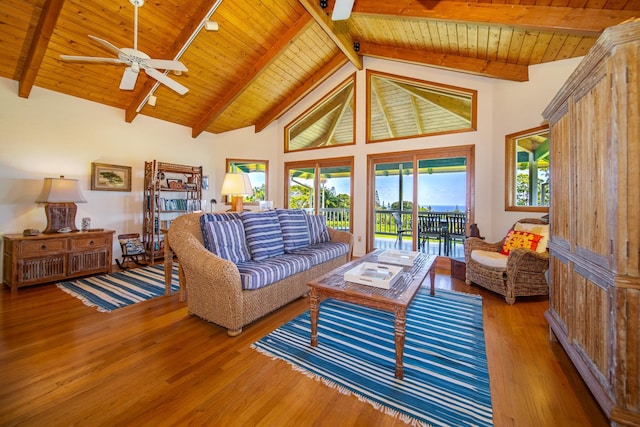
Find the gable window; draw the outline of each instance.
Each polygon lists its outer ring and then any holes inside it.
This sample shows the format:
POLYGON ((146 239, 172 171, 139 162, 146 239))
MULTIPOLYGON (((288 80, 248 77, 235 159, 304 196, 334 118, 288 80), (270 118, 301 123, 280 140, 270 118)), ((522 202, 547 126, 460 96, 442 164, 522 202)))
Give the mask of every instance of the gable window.
POLYGON ((330 93, 285 127, 285 152, 288 152, 354 144, 355 140, 355 74, 354 74, 339 85, 330 93))
MULTIPOLYGON (((226 168, 227 172, 238 173, 247 173, 253 189, 253 194, 244 196, 243 201, 245 205, 258 205, 260 201, 264 201, 268 200, 268 161, 264 160, 253 160, 231 159, 226 159, 226 168)), ((231 197, 228 195, 224 203, 231 204, 231 197)))
POLYGON ((548 212, 550 183, 549 156, 549 126, 542 126, 507 135, 505 139, 506 143, 505 152, 505 169, 506 173, 505 186, 505 210, 514 211, 548 212))
POLYGON ((473 90, 386 74, 367 70, 367 143, 441 134, 471 131, 476 129, 476 117, 477 91, 473 90))

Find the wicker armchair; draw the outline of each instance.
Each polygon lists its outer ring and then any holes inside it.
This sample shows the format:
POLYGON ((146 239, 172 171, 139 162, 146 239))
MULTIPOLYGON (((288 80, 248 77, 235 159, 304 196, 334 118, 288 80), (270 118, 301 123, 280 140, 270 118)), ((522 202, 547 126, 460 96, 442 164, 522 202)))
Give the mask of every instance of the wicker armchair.
MULTIPOLYGON (((495 243, 488 243, 479 238, 472 237, 466 240, 465 245, 466 277, 466 284, 474 283, 485 288, 504 296, 507 304, 513 304, 516 297, 542 295, 548 295, 549 289, 545 274, 549 264, 549 256, 547 251, 539 252, 523 248, 511 250, 507 259, 506 268, 488 266, 479 262, 470 255, 475 250, 487 251, 498 254, 504 243, 504 239, 495 243)), ((544 221, 536 218, 525 218, 517 222, 524 224, 548 224, 544 221)), ((512 231, 517 223, 512 226, 512 231)))

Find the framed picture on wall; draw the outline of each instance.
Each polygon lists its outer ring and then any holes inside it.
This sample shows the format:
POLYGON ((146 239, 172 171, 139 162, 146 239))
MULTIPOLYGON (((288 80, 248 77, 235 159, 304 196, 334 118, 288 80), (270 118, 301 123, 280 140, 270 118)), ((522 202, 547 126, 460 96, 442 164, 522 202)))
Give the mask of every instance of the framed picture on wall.
POLYGON ((91 183, 91 190, 112 191, 120 191, 131 192, 131 178, 132 168, 129 166, 124 166, 92 162, 91 183))

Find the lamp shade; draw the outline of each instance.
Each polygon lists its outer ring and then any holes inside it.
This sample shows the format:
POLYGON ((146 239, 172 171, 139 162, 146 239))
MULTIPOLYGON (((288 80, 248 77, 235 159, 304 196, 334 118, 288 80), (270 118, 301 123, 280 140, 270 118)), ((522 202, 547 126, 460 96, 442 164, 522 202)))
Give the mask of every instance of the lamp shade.
POLYGON ((59 178, 44 178, 44 185, 40 194, 36 199, 36 203, 87 203, 80 190, 78 184, 78 180, 74 179, 66 179, 62 176, 59 178))
POLYGON ((248 175, 243 173, 226 173, 222 185, 221 194, 226 195, 249 195, 253 194, 253 191, 250 180, 248 175))

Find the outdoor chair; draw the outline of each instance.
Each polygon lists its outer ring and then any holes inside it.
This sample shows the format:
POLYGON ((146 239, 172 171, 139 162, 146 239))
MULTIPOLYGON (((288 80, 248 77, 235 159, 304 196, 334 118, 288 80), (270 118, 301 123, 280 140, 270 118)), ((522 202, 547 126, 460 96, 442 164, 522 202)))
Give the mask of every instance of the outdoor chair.
POLYGON ((441 219, 441 215, 436 213, 428 213, 424 214, 420 214, 418 220, 419 232, 418 249, 423 248, 426 242, 426 252, 429 253, 429 246, 430 240, 437 240, 439 248, 437 253, 440 254, 441 250, 442 237, 441 219))
POLYGON ((405 232, 411 232, 411 228, 404 228, 403 226, 401 214, 398 212, 393 212, 392 215, 394 219, 396 227, 397 238, 394 247, 396 247, 396 246, 401 248, 403 236, 405 232))
POLYGON ((129 268, 131 262, 132 262, 140 266, 148 265, 144 260, 146 251, 138 233, 131 233, 127 234, 121 234, 117 236, 122 252, 122 262, 116 258, 116 262, 119 268, 125 270, 129 268), (144 261, 139 261, 141 256, 144 261))
POLYGON ((454 248, 455 250, 455 242, 459 241, 463 246, 466 238, 466 215, 463 213, 447 213, 448 238, 448 242, 449 246, 448 253, 450 256, 455 257, 454 248))
POLYGON ((505 238, 495 243, 488 243, 478 237, 470 237, 465 241, 466 285, 473 283, 504 296, 507 303, 512 305, 517 297, 543 295, 548 295, 549 289, 545 274, 549 266, 549 255, 547 249, 547 243, 549 236, 549 225, 545 221, 535 218, 524 218, 513 225, 505 238), (499 251, 508 252, 507 256, 499 251))

